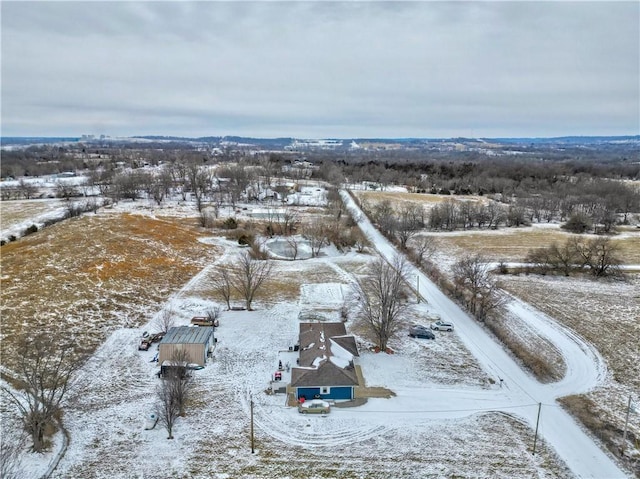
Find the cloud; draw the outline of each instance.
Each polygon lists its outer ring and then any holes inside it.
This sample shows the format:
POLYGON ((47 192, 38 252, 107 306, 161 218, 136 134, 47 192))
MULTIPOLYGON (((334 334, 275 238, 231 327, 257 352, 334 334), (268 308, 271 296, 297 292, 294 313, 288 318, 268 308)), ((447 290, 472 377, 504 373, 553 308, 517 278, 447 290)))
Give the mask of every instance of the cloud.
POLYGON ((2 2, 2 135, 139 134, 293 136, 504 136, 639 133, 639 3, 487 2, 283 2, 2 2))

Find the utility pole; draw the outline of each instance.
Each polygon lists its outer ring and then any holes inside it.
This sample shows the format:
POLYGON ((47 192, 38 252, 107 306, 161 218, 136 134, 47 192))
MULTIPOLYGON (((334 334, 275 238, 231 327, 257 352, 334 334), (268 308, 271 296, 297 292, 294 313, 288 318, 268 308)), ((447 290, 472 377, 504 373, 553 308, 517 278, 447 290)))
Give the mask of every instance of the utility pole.
POLYGON ((628 426, 629 417, 631 406, 631 402, 632 398, 630 394, 629 396, 627 409, 624 430, 621 449, 621 455, 623 456, 625 451, 626 441, 628 426))
POLYGON ((254 414, 253 407, 254 405, 252 396, 251 395, 250 402, 250 427, 251 447, 251 451, 253 455, 254 453, 254 414))
POLYGON ((535 455, 536 448, 537 442, 537 438, 539 423, 541 408, 541 403, 539 403, 538 411, 537 415, 536 426, 535 431, 533 448, 532 455, 535 455))

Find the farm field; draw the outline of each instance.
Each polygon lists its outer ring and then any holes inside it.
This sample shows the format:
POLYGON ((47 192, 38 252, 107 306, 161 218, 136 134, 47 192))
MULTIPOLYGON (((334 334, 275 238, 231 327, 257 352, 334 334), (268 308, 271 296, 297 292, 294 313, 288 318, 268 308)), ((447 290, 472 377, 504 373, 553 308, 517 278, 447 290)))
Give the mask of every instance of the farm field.
MULTIPOLYGON (((254 312, 224 312, 217 332, 218 342, 214 360, 196 375, 196 391, 186 416, 176 424, 175 441, 167 441, 164 430, 143 431, 144 419, 153 408, 156 365, 150 361, 155 351, 137 351, 141 331, 153 329, 149 321, 163 309, 172 309, 182 325, 217 303, 211 283, 217 270, 241 251, 235 243, 197 226, 197 219, 186 210, 170 212, 141 203, 65 221, 2 248, 3 359, 10 350, 12 332, 35 326, 28 318, 46 318, 55 334, 70 335, 94 352, 78 379, 91 384, 72 395, 63 420, 73 439, 53 477, 130 477, 131 470, 146 477, 287 477, 402 478, 456 476, 462 477, 549 478, 571 477, 571 473, 542 440, 538 455, 529 455, 533 430, 515 416, 475 409, 457 416, 423 419, 413 414, 382 413, 392 404, 389 399, 372 399, 363 407, 334 410, 329 417, 302 418, 295 409, 285 407, 285 396, 265 394, 279 352, 295 342, 298 320, 316 312, 326 319, 338 319, 354 278, 364 273, 371 254, 343 253, 327 247, 322 258, 300 261, 277 261, 273 279, 257 297, 254 312), (249 394, 254 398, 256 429, 256 454, 249 450, 249 394), (51 292, 58 283, 65 287, 51 292), (39 258, 31 266, 28 258, 39 258)), ((496 383, 480 367, 456 334, 441 333, 435 341, 416 340, 401 334, 390 343, 395 355, 369 353, 367 333, 348 309, 347 331, 356 335, 360 346, 363 372, 368 386, 383 386, 401 394, 399 399, 431 389, 481 396, 499 394, 496 383)), ((41 474, 61 444, 58 434, 49 453, 40 457, 26 456, 23 465, 32 477, 41 474)), ((415 305, 405 324, 424 324, 429 305, 415 305)), ((20 428, 3 402, 2 419, 9 431, 20 428)), ((558 298, 566 298, 566 291, 560 291, 558 298)))
POLYGON ((55 200, 50 199, 46 200, 26 200, 4 201, 0 201, 0 213, 2 220, 2 231, 20 223, 27 221, 46 213, 57 211, 64 207, 65 202, 62 200, 55 200))
MULTIPOLYGON (((438 250, 447 252, 442 259, 449 265, 456 261, 453 259, 466 254, 481 254, 491 261, 523 262, 528 253, 532 249, 548 246, 555 242, 562 243, 574 235, 561 229, 558 223, 534 223, 527 227, 509 228, 503 226, 496 230, 458 230, 450 232, 434 232, 427 229, 420 234, 437 237, 438 250)), ((396 205, 407 202, 423 205, 427 211, 433 205, 449 199, 469 201, 488 201, 482 197, 407 193, 402 191, 376 192, 361 191, 355 190, 353 194, 361 200, 373 204, 386 200, 396 205)), ((610 236, 619 249, 619 254, 625 264, 636 265, 640 264, 640 229, 629 226, 621 226, 618 235, 610 236)))
POLYGON ((216 255, 215 247, 198 242, 199 231, 178 221, 155 218, 144 215, 108 212, 95 215, 91 214, 57 223, 20 240, 2 247, 1 299, 2 303, 2 356, 5 367, 11 364, 13 341, 19 333, 45 326, 52 334, 61 335, 93 351, 111 332, 123 327, 135 327, 147 321, 150 313, 160 308, 167 299, 216 255))

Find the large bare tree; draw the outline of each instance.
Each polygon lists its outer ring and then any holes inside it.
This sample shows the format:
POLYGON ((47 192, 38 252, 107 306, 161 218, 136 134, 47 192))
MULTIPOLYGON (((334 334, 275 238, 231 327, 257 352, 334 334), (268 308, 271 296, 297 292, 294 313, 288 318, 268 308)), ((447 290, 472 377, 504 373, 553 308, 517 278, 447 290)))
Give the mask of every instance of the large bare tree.
POLYGON ((435 253, 437 248, 436 240, 434 236, 421 236, 416 238, 412 245, 415 253, 415 259, 418 265, 422 265, 424 261, 429 261, 435 253))
POLYGON ((233 288, 236 289, 245 300, 245 305, 247 310, 252 310, 252 302, 258 289, 269 279, 272 268, 272 262, 268 260, 263 260, 253 259, 249 253, 245 252, 240 257, 237 263, 230 268, 230 276, 233 288))
POLYGON ((188 369, 189 357, 185 348, 177 348, 171 357, 171 366, 166 369, 163 376, 163 380, 157 389, 157 406, 158 418, 160 422, 165 428, 169 436, 168 439, 173 439, 172 433, 175 422, 179 416, 185 416, 185 407, 191 393, 193 384, 191 376, 188 369))
POLYGON ((395 227, 396 235, 402 249, 406 249, 408 241, 425 225, 424 210, 421 205, 411 204, 406 204, 401 207, 398 213, 397 219, 395 221, 396 226, 395 227))
POLYGON ((225 303, 228 311, 231 307, 230 302, 232 290, 232 279, 230 274, 227 269, 222 269, 216 277, 212 281, 213 291, 223 299, 225 303))
POLYGON ((164 380, 157 388, 156 394, 157 394, 157 406, 158 421, 166 428, 168 435, 168 439, 173 439, 173 435, 172 433, 175 422, 179 416, 180 410, 174 391, 175 382, 164 380))
POLYGON ((319 219, 315 219, 304 226, 303 232, 303 236, 308 242, 311 249, 312 257, 317 257, 323 247, 329 243, 328 235, 329 231, 329 225, 323 220, 319 219))
POLYGON ((470 312, 480 321, 484 321, 489 313, 500 307, 503 303, 502 297, 499 293, 499 289, 494 279, 490 276, 489 267, 486 259, 480 255, 466 256, 453 265, 453 271, 455 284, 459 292, 463 295, 466 304, 470 312))
POLYGON ((175 326, 176 322, 176 314, 174 310, 170 309, 165 309, 161 312, 153 319, 152 324, 155 328, 159 329, 159 333, 160 332, 166 333, 171 327, 175 326))
POLYGON ((74 352, 72 344, 55 340, 46 333, 41 333, 34 336, 21 338, 18 342, 16 379, 15 390, 3 387, 11 401, 15 405, 24 428, 33 443, 31 447, 34 452, 41 452, 46 448, 45 437, 48 432, 56 429, 56 420, 59 416, 63 401, 71 385, 72 378, 82 364, 82 359, 74 352))
POLYGON ((409 306, 408 302, 402 300, 405 286, 407 282, 407 263, 403 256, 397 255, 390 264, 384 258, 379 258, 372 263, 366 276, 357 282, 356 289, 358 299, 359 315, 369 328, 375 339, 380 350, 386 350, 388 342, 397 330, 409 306))

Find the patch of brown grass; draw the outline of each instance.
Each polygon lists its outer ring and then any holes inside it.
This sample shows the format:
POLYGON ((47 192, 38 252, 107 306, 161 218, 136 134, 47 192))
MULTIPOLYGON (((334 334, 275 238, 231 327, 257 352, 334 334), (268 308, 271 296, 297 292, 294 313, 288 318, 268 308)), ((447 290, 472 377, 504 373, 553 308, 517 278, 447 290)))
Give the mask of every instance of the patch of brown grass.
MULTIPOLYGON (((495 232, 484 231, 480 232, 469 231, 465 234, 456 233, 451 235, 443 234, 438 235, 438 242, 444 247, 452 247, 462 253, 474 254, 479 253, 494 261, 523 262, 530 250, 549 246, 555 242, 562 244, 570 238, 571 234, 558 229, 526 228, 528 229, 504 228, 495 232)), ((640 264, 640 241, 638 237, 626 237, 618 238, 614 236, 610 238, 620 249, 619 254, 626 264, 640 264)))
POLYGON ((507 327, 503 319, 488 319, 485 324, 492 332, 513 354, 522 364, 526 368, 541 382, 546 383, 561 380, 566 371, 566 365, 562 357, 553 346, 544 341, 536 340, 537 338, 528 337, 526 341, 513 332, 513 326, 507 327))
MULTIPOLYGON (((633 471, 636 477, 640 477, 640 462, 627 456, 621 456, 620 451, 620 444, 622 443, 623 431, 620 427, 616 426, 614 421, 604 412, 597 401, 585 395, 574 395, 565 397, 558 400, 563 406, 566 409, 596 436, 608 449, 615 456, 631 470, 633 471)), ((640 438, 634 434, 633 430, 627 430, 627 440, 632 444, 640 444, 640 438)))
POLYGON ((74 339, 85 348, 92 349, 110 332, 118 328, 139 326, 148 320, 147 312, 163 303, 169 295, 185 283, 216 255, 215 248, 198 242, 199 230, 172 220, 162 220, 133 214, 111 215, 87 215, 62 222, 2 247, 1 309, 2 313, 2 349, 3 361, 9 359, 14 337, 23 331, 27 332, 44 327, 52 334, 74 339))
POLYGON ((478 202, 479 201, 486 201, 486 199, 480 196, 466 195, 444 195, 432 194, 412 193, 396 192, 374 191, 369 191, 353 190, 352 193, 361 201, 373 203, 378 203, 388 199, 391 203, 402 202, 408 202, 427 205, 436 204, 452 199, 478 202))

